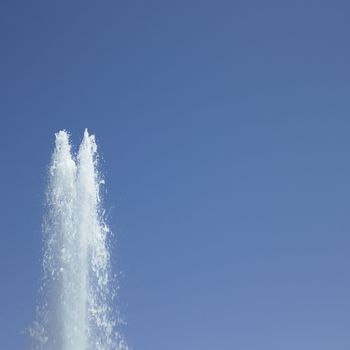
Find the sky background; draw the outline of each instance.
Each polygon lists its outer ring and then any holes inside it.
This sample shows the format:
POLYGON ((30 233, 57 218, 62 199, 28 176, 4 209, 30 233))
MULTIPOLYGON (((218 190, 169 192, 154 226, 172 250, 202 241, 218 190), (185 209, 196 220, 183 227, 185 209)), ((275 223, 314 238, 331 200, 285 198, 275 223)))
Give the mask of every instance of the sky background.
POLYGON ((0 348, 8 350, 28 350, 28 339, 20 333, 33 321, 41 268, 41 225, 47 169, 54 143, 54 133, 61 129, 70 130, 75 146, 79 144, 85 127, 95 134, 103 157, 102 167, 107 183, 105 201, 111 227, 116 236, 113 265, 120 276, 119 306, 127 324, 122 331, 133 350, 311 350, 348 350, 350 346, 350 62, 350 6, 348 1, 221 1, 190 0, 34 1, 1 0, 0 5, 0 103, 1 146, 0 199, 0 348))

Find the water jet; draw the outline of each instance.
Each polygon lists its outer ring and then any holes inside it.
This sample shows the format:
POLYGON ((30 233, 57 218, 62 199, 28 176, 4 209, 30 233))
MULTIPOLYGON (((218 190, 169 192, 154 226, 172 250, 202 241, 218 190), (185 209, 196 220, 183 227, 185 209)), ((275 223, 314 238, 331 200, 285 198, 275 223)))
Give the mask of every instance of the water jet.
POLYGON ((103 210, 100 193, 100 187, 103 182, 98 167, 98 153, 94 135, 90 135, 86 129, 82 141, 76 156, 72 151, 68 133, 64 130, 56 133, 55 147, 50 164, 48 186, 46 196, 46 212, 43 225, 44 240, 43 247, 43 276, 37 312, 36 320, 30 330, 34 350, 123 350, 128 349, 116 330, 118 318, 117 311, 112 309, 112 301, 115 289, 111 271, 108 238, 110 233, 103 217, 103 210))

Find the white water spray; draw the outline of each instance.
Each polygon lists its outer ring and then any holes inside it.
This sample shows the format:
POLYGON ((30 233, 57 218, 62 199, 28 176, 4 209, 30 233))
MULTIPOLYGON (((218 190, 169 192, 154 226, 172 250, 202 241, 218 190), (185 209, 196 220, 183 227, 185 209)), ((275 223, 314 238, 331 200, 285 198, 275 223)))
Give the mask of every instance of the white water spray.
POLYGON ((113 317, 113 313, 110 306, 113 295, 113 288, 111 284, 110 257, 107 243, 108 227, 104 224, 99 191, 102 181, 97 169, 97 149, 94 136, 85 131, 83 140, 76 158, 72 154, 67 132, 61 131, 56 134, 56 142, 49 173, 49 184, 47 194, 47 213, 44 224, 44 250, 43 265, 44 273, 40 304, 37 310, 37 319, 30 332, 34 342, 34 349, 39 350, 123 350, 128 349, 115 330, 117 315, 113 317))

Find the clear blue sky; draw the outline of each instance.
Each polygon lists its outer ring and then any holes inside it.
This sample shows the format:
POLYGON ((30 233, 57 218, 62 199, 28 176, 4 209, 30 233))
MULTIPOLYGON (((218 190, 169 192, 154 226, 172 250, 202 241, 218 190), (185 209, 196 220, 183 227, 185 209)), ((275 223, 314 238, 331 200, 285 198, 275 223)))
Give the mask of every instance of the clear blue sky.
POLYGON ((350 51, 349 1, 207 1, 203 0, 153 1, 29 1, 3 0, 0 4, 0 57, 1 185, 0 304, 0 348, 8 350, 28 350, 26 338, 20 334, 34 318, 35 301, 40 277, 41 235, 40 231, 47 168, 53 146, 54 133, 63 127, 72 133, 75 144, 80 141, 85 127, 95 134, 103 155, 107 186, 106 205, 110 213, 110 223, 118 239, 114 263, 121 276, 120 306, 128 325, 123 329, 127 340, 133 350, 348 350, 350 346, 350 51))

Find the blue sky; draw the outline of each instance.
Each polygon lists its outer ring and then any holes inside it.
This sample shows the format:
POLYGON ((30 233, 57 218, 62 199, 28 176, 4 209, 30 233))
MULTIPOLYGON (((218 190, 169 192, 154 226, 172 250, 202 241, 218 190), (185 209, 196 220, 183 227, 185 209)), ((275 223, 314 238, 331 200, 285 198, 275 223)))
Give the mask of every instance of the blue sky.
POLYGON ((349 3, 345 1, 151 1, 4 1, 0 3, 1 78, 0 82, 1 160, 0 329, 0 347, 9 350, 28 349, 26 337, 20 334, 34 318, 35 301, 40 278, 41 235, 40 231, 47 168, 53 147, 54 133, 63 128, 70 131, 75 144, 79 143, 85 127, 95 134, 103 156, 102 166, 107 182, 106 206, 110 213, 109 222, 117 237, 114 263, 116 271, 120 271, 120 308, 128 324, 123 330, 128 343, 134 350, 282 350, 344 350, 350 348, 350 235, 350 88, 349 3))

